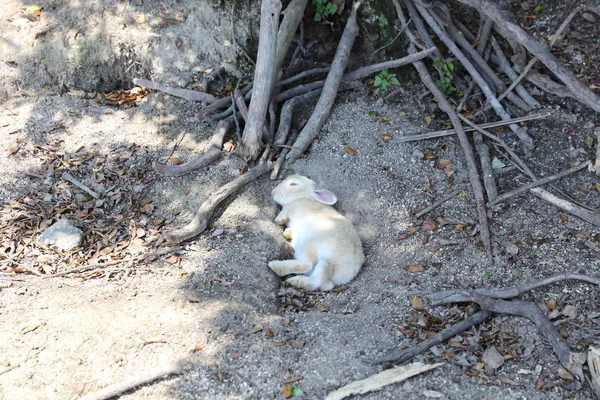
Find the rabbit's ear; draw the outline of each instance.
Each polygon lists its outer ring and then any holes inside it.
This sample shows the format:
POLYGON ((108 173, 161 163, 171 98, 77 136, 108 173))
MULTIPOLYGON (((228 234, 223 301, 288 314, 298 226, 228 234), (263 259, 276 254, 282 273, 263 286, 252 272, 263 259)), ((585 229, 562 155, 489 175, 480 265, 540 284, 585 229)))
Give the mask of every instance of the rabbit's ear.
POLYGON ((332 205, 336 203, 337 202, 337 198, 331 191, 324 189, 316 189, 311 192, 313 198, 320 202, 328 205, 332 205))

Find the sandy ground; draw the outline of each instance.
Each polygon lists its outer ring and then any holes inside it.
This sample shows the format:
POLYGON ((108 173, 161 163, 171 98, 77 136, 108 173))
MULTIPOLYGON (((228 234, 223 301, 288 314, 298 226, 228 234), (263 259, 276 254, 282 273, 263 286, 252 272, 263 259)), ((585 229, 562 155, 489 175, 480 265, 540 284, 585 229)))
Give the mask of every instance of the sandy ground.
MULTIPOLYGON (((267 261, 292 255, 279 227, 273 221, 279 209, 269 196, 276 183, 264 176, 218 208, 205 233, 186 244, 179 265, 160 260, 140 266, 116 265, 116 270, 47 279, 24 273, 0 275, 0 399, 73 399, 129 377, 183 359, 190 363, 181 376, 166 378, 124 394, 121 399, 279 399, 287 378, 310 399, 320 399, 336 388, 381 371, 383 366, 369 364, 369 359, 422 341, 428 330, 435 331, 473 311, 472 307, 428 307, 426 296, 435 291, 454 288, 504 287, 561 272, 600 273, 600 252, 586 245, 600 230, 527 194, 513 199, 489 215, 495 259, 493 265, 486 264, 478 242, 473 194, 468 190, 416 221, 411 216, 468 179, 462 151, 454 137, 402 144, 398 137, 440 129, 444 119, 434 114, 435 104, 421 85, 404 84, 404 92, 385 102, 363 90, 340 96, 323 131, 305 159, 297 161, 290 172, 305 174, 338 196, 337 208, 354 223, 363 241, 367 261, 358 277, 341 291, 304 294, 291 300, 280 294, 287 286, 267 268, 267 261), (422 230, 406 238, 410 227, 441 217, 452 223, 437 227, 427 238, 422 230), (425 311, 415 311, 410 304, 415 295, 425 301, 425 311), (402 267, 421 264, 424 272, 411 272, 402 267), (451 165, 439 168, 441 160, 451 160, 451 165), (423 120, 425 116, 434 119, 431 127, 423 120), (447 187, 452 174, 455 186, 447 187)), ((42 189, 36 177, 45 162, 27 149, 61 139, 64 153, 106 154, 135 144, 139 149, 130 162, 131 168, 147 168, 144 195, 153 204, 152 219, 165 218, 162 233, 182 227, 210 194, 239 174, 244 163, 230 152, 211 166, 182 177, 163 178, 149 170, 149 157, 164 161, 183 131, 187 132, 174 155, 185 161, 206 150, 215 125, 198 117, 201 106, 153 92, 143 104, 127 109, 97 104, 80 91, 43 90, 20 87, 18 72, 36 71, 35 57, 14 59, 26 66, 19 69, 5 59, 0 71, 12 71, 11 81, 0 89, 12 96, 0 105, 0 194, 3 208, 42 189)), ((592 398, 589 386, 574 392, 572 382, 559 377, 560 365, 548 344, 529 321, 502 315, 418 357, 417 361, 445 363, 441 368, 359 398, 370 399, 437 397, 455 399, 535 399, 592 398), (485 350, 495 345, 506 357, 503 367, 473 376, 485 350), (548 383, 545 388, 535 389, 541 379, 548 383)), ((539 177, 568 168, 570 162, 592 159, 595 151, 584 142, 600 128, 600 118, 583 107, 541 96, 551 117, 525 123, 537 146, 531 154, 520 154, 539 177)), ((564 282, 530 292, 523 297, 542 305, 553 299, 559 311, 569 304, 578 310, 575 318, 560 317, 557 322, 572 348, 581 352, 598 342, 598 290, 584 283, 564 282)), ((556 183, 564 191, 596 209, 600 206, 597 176, 582 171, 556 183)), ((150 28, 129 24, 126 33, 155 39, 155 51, 164 51, 177 36, 153 36, 156 28, 177 34, 173 27, 150 28)), ((515 169, 498 177, 500 192, 512 190, 527 180, 515 169)), ((180 72, 193 70, 195 64, 182 53, 168 65, 180 72)), ((106 14, 108 31, 119 26, 120 10, 114 3, 106 14)), ((188 82, 191 78, 171 69, 158 76, 188 82)), ((180 29, 183 39, 196 36, 185 23, 180 29)), ((506 131, 497 133, 517 149, 514 137, 506 131)), ((136 12, 150 11, 151 5, 132 2, 136 12)), ((1 12, 14 13, 15 2, 2 4, 1 12)), ((137 216, 135 222, 147 225, 150 215, 137 216)), ((45 252, 26 254, 24 260, 34 260, 45 252)), ((37 232, 22 231, 23 238, 34 238, 37 232)), ((53 268, 57 273, 68 267, 58 262, 53 268)), ((34 36, 37 28, 25 27, 23 32, 34 36)), ((48 11, 62 6, 49 2, 48 11)), ((2 242, 2 253, 11 246, 2 242)))

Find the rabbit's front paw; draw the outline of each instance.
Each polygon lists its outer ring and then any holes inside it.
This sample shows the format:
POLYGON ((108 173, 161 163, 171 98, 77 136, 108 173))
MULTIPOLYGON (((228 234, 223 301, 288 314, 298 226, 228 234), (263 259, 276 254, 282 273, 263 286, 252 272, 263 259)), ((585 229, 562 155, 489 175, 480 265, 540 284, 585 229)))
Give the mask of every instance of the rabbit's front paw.
POLYGON ((292 231, 290 227, 288 227, 284 230, 283 235, 283 237, 288 240, 291 240, 292 236, 292 231))

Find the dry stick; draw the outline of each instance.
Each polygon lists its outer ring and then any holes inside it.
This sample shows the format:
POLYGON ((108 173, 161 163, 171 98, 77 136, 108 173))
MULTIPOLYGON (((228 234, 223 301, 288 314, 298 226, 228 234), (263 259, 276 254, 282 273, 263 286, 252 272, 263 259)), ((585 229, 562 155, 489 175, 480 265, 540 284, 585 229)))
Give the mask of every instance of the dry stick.
MULTIPOLYGON (((410 14, 410 20, 412 20, 420 36, 427 48, 434 48, 432 58, 442 56, 440 51, 433 41, 426 28, 422 20, 417 13, 413 3, 410 1, 405 0, 404 2, 410 14)), ((405 17, 398 0, 392 0, 396 9, 396 12, 403 26, 408 26, 408 22, 405 17)), ((412 31, 408 30, 405 30, 410 41, 416 45, 418 40, 412 31)), ((438 71, 443 79, 443 75, 440 69, 438 71)))
POLYGON ((224 136, 233 124, 233 118, 230 117, 219 122, 215 132, 211 139, 208 150, 200 156, 186 163, 178 165, 166 165, 157 163, 153 163, 153 167, 157 173, 163 176, 180 176, 197 169, 201 168, 210 164, 222 156, 221 148, 222 148, 224 136))
POLYGON ((171 242, 178 243, 198 235, 206 229, 208 222, 217 206, 230 195, 248 183, 259 177, 273 168, 272 163, 267 163, 255 167, 248 172, 243 174, 221 187, 215 192, 201 205, 192 219, 186 226, 171 233, 165 235, 165 239, 171 242))
POLYGON ((202 102, 211 103, 215 102, 217 99, 213 96, 207 93, 196 91, 178 88, 174 88, 170 87, 148 80, 144 79, 140 79, 134 78, 133 81, 134 84, 143 87, 148 88, 166 93, 170 95, 178 97, 183 98, 189 101, 198 101, 202 102))
MULTIPOLYGON (((596 285, 600 285, 600 278, 586 275, 571 273, 561 273, 527 282, 518 286, 506 288, 486 289, 476 289, 470 292, 478 295, 496 299, 510 299, 537 288, 565 280, 574 280, 581 281, 596 285)), ((464 295, 465 290, 446 290, 433 293, 430 297, 432 306, 438 306, 452 303, 468 301, 464 295)))
POLYGON ((597 226, 600 226, 600 213, 588 210, 582 207, 560 198, 552 194, 545 190, 538 187, 529 190, 538 197, 569 213, 574 215, 585 221, 597 226))
POLYGON ((480 55, 483 55, 487 46, 488 41, 490 38, 491 32, 494 24, 492 20, 484 15, 481 15, 483 22, 482 28, 479 35, 477 39, 478 43, 477 46, 477 50, 480 55))
MULTIPOLYGON (((491 250, 490 234, 488 226, 484 195, 473 154, 467 137, 463 129, 457 114, 433 81, 424 64, 420 61, 413 64, 417 70, 422 81, 438 101, 439 108, 448 115, 457 133, 458 138, 464 153, 467 164, 470 181, 476 201, 479 218, 481 239, 484 245, 485 251, 489 262, 493 262, 493 258, 491 250)), ((414 46, 410 46, 410 50, 414 51, 414 46)))
POLYGON ((293 130, 286 144, 287 146, 281 149, 279 157, 276 161, 272 172, 270 178, 272 180, 276 180, 279 175, 283 166, 285 159, 285 157, 289 151, 294 142, 298 136, 298 130, 293 130))
MULTIPOLYGON (((402 363, 438 344, 475 325, 481 323, 492 314, 488 311, 479 311, 479 312, 433 336, 426 340, 410 348, 396 351, 393 353, 377 360, 373 361, 375 363, 392 362, 402 363)), ((536 288, 557 282, 570 279, 583 281, 597 285, 600 285, 600 278, 577 274, 567 273, 555 275, 537 280, 528 282, 518 286, 509 288, 491 289, 477 289, 471 292, 481 296, 485 296, 496 299, 511 299, 536 288)), ((432 306, 437 306, 457 302, 469 301, 462 295, 464 290, 450 290, 433 293, 430 298, 432 306)))
POLYGON ((473 141, 479 155, 481 168, 482 168, 482 176, 488 199, 488 201, 494 201, 498 195, 498 190, 496 184, 489 151, 489 147, 485 143, 482 136, 479 132, 473 132, 473 141))
POLYGON ((596 153, 595 162, 592 168, 591 167, 592 172, 595 172, 597 176, 600 176, 600 129, 595 130, 596 140, 596 153))
POLYGON ((281 80, 275 83, 276 88, 290 84, 309 76, 319 74, 328 73, 331 67, 323 67, 321 68, 314 68, 309 70, 303 71, 293 76, 283 80, 281 80))
POLYGON ((465 186, 461 184, 455 190, 443 197, 424 209, 415 214, 414 217, 416 219, 421 217, 430 211, 436 208, 445 202, 453 198, 460 193, 465 190, 465 186))
MULTIPOLYGON (((241 130, 237 112, 236 111, 237 102, 235 98, 234 91, 230 93, 230 94, 232 105, 232 115, 235 122, 236 131, 235 129, 236 137, 239 144, 241 141, 241 130)), ((240 114, 242 114, 241 111, 240 114)))
MULTIPOLYGON (((506 91, 499 98, 503 98, 510 93, 529 72, 531 69, 539 59, 537 57, 533 57, 526 66, 518 77, 514 81, 506 91)), ((558 38, 566 28, 575 15, 581 11, 582 7, 578 7, 565 19, 556 32, 550 42, 548 48, 551 49, 554 45, 558 38)))
MULTIPOLYGON (((585 208, 579 205, 574 204, 566 200, 560 198, 540 188, 533 188, 529 191, 542 199, 565 211, 574 215, 594 225, 600 225, 600 213, 585 208)), ((514 152, 505 142, 486 131, 476 126, 470 121, 459 114, 459 118, 483 134, 495 140, 508 151, 511 156, 520 167, 533 181, 537 181, 537 177, 533 173, 521 159, 514 152)))
POLYGON ((319 133, 333 106, 350 54, 355 39, 359 31, 357 21, 357 10, 362 4, 363 0, 355 0, 349 17, 340 40, 320 97, 307 123, 300 133, 290 152, 285 156, 289 163, 295 161, 310 145, 319 133))
POLYGON ((169 160, 170 160, 178 146, 179 146, 185 136, 186 136, 187 132, 185 129, 180 135, 175 143, 172 148, 170 153, 169 154, 166 159, 169 160))
POLYGON ((381 358, 369 360, 370 363, 375 364, 391 362, 397 364, 401 364, 407 361, 429 349, 469 329, 474 326, 482 323, 493 314, 489 311, 478 311, 465 319, 457 323, 446 328, 440 332, 417 344, 408 348, 404 349, 395 350, 381 358))
POLYGON ((80 397, 79 400, 106 400, 120 395, 139 386, 147 384, 159 379, 172 375, 178 375, 182 374, 187 363, 184 361, 179 361, 139 375, 108 386, 96 392, 80 397))
POLYGON ((76 186, 96 199, 97 199, 101 196, 100 195, 79 181, 70 174, 65 172, 62 176, 63 179, 70 182, 76 186))
MULTIPOLYGON (((199 116, 203 117, 209 116, 209 119, 214 120, 220 120, 231 115, 231 101, 230 97, 224 97, 219 99, 207 106, 203 108, 199 116), (222 108, 228 108, 227 110, 217 115, 209 115, 222 108)), ((242 93, 247 101, 250 97, 251 91, 253 85, 251 84, 242 89, 242 93)))
POLYGON ((257 56, 257 64, 255 70, 251 102, 241 144, 238 149, 239 153, 246 161, 253 160, 259 155, 262 135, 265 119, 270 101, 274 82, 274 72, 278 30, 278 25, 281 8, 281 0, 262 0, 258 51, 257 56))
MULTIPOLYGON (((398 139, 400 142, 404 142, 420 140, 429 139, 452 135, 456 134, 456 130, 452 129, 438 131, 422 134, 399 137, 398 139)), ((545 118, 551 115, 549 112, 545 114, 535 114, 530 116, 526 116, 512 119, 508 121, 503 121, 493 122, 479 125, 475 125, 480 128, 490 128, 494 127, 503 126, 512 123, 517 123, 532 120, 538 119, 545 118)), ((464 132, 470 132, 475 130, 475 128, 464 128, 464 132)))
MULTIPOLYGON (((497 115, 506 121, 511 119, 510 115, 503 108, 494 95, 492 91, 481 75, 473 65, 458 48, 452 39, 447 35, 423 6, 417 3, 416 8, 428 24, 449 49, 459 60, 465 68, 475 80, 484 93, 486 97, 490 102, 497 115)), ((519 138, 522 144, 527 148, 533 148, 533 140, 521 127, 515 124, 510 124, 509 127, 519 138)))
MULTIPOLYGON (((479 53, 469 42, 462 33, 457 29, 452 20, 448 7, 443 4, 439 3, 438 7, 443 13, 443 18, 437 17, 438 20, 444 21, 447 25, 447 32, 453 40, 454 39, 470 59, 483 77, 489 79, 498 91, 502 91, 506 89, 506 87, 502 81, 479 53)), ((530 107, 521 99, 513 93, 509 95, 509 100, 518 107, 525 111, 529 111, 530 107)), ((429 11, 435 18, 437 15, 435 12, 429 11)))
MULTIPOLYGON (((496 54, 495 60, 497 60, 500 71, 507 75, 510 80, 514 82, 517 81, 518 77, 516 73, 511 66, 509 62, 494 36, 493 35, 489 38, 496 54)), ((524 87, 517 82, 516 86, 516 90, 519 96, 530 106, 534 108, 540 108, 541 104, 534 98, 531 95, 524 87)), ((499 101, 509 91, 510 87, 499 97, 499 101)))
MULTIPOLYGON (((414 54, 409 55, 405 57, 363 67, 344 75, 342 78, 342 82, 348 82, 361 79, 384 69, 391 69, 410 64, 423 58, 434 52, 435 48, 430 48, 414 54)), ((302 84, 290 89, 284 91, 274 96, 274 100, 278 103, 323 87, 325 83, 325 80, 321 80, 306 84, 302 84)))
POLYGON ((494 200, 489 202, 488 205, 490 207, 508 199, 519 195, 527 191, 532 188, 537 187, 569 175, 573 173, 581 170, 585 168, 592 163, 589 160, 576 166, 550 176, 536 180, 520 187, 512 191, 501 195, 494 200))
POLYGON ((543 91, 557 96, 562 98, 569 97, 579 101, 576 95, 572 92, 567 87, 556 82, 549 77, 547 75, 535 72, 529 72, 526 77, 527 80, 539 88, 543 91))
POLYGON ((518 41, 534 55, 570 89, 579 101, 587 105, 597 112, 600 112, 600 96, 597 95, 584 84, 578 80, 574 73, 570 70, 552 54, 544 42, 535 38, 516 23, 508 18, 500 8, 498 2, 493 0, 459 0, 460 2, 471 6, 493 19, 496 25, 501 25, 505 28, 505 32, 509 37, 518 41))
POLYGON ((42 346, 37 349, 33 350, 33 349, 29 350, 28 354, 21 360, 8 366, 0 371, 0 375, 4 374, 21 366, 22 364, 38 354, 45 349, 45 346, 42 346))

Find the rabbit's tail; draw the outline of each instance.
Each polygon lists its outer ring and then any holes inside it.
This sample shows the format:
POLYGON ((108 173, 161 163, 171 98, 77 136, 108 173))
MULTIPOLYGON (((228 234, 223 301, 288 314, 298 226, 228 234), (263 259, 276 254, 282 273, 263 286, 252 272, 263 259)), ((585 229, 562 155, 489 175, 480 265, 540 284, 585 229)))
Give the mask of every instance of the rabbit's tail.
POLYGON ((328 291, 333 289, 335 285, 331 278, 334 274, 334 270, 333 265, 329 264, 325 259, 320 259, 316 264, 313 269, 309 276, 311 284, 315 289, 318 288, 324 291, 328 291))

